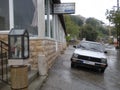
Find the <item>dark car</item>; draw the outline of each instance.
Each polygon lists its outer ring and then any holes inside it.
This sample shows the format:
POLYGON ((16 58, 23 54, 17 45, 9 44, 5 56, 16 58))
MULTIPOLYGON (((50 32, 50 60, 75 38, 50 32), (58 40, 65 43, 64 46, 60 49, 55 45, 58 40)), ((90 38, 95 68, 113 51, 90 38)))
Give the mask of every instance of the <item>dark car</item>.
POLYGON ((79 44, 76 46, 74 46, 75 50, 71 58, 71 66, 72 68, 78 65, 81 66, 90 68, 94 68, 100 70, 102 72, 104 72, 107 66, 108 66, 107 61, 106 53, 107 53, 105 50, 104 45, 100 43, 96 42, 88 41, 81 41, 80 44, 79 44))

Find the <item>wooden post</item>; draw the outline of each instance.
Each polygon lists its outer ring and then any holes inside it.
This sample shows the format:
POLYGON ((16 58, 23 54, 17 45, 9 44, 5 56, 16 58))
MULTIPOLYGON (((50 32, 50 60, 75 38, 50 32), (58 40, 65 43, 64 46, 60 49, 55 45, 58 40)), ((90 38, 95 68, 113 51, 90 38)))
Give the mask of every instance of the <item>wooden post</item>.
POLYGON ((11 89, 14 90, 28 90, 28 69, 27 65, 22 65, 20 66, 11 66, 11 89))

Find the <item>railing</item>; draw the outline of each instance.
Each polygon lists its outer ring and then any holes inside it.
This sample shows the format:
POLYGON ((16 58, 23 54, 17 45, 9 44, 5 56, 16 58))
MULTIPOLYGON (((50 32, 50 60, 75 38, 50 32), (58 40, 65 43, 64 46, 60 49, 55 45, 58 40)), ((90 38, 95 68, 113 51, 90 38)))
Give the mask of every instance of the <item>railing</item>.
POLYGON ((8 44, 7 44, 4 42, 0 40, 0 80, 4 82, 8 83, 8 70, 9 72, 8 67, 8 44))

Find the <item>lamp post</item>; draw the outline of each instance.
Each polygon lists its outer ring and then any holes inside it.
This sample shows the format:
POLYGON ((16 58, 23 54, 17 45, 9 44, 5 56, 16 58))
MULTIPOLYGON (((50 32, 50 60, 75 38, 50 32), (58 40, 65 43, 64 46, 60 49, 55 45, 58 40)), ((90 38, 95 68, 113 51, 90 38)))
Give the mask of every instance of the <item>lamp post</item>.
POLYGON ((119 0, 117 0, 117 10, 119 10, 119 0))
POLYGON ((11 77, 11 89, 14 90, 28 90, 28 67, 27 67, 29 55, 29 35, 27 31, 28 30, 22 29, 13 29, 9 32, 8 36, 9 50, 9 58, 8 63, 11 67, 10 68, 11 75, 10 73, 11 77))
MULTIPOLYGON (((120 45, 119 44, 118 40, 119 38, 118 39, 119 34, 118 29, 120 28, 118 26, 120 25, 117 25, 117 47, 119 48, 120 45)), ((117 0, 117 11, 119 11, 119 0, 117 0)))
MULTIPOLYGON (((119 27, 120 26, 118 22, 117 27, 117 48, 120 48, 120 36, 119 38, 120 34, 119 27)), ((117 0, 117 10, 119 13, 119 0, 117 0)))

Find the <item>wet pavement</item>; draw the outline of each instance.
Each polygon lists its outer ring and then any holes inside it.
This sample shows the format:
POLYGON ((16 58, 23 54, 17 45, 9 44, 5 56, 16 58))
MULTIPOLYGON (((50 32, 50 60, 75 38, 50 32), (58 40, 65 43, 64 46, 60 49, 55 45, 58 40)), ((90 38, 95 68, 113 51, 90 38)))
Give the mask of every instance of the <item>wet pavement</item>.
POLYGON ((71 69, 70 63, 70 59, 72 54, 74 50, 70 45, 65 52, 64 54, 60 55, 57 59, 55 63, 49 72, 49 75, 46 81, 41 89, 42 90, 120 90, 120 62, 119 57, 120 59, 120 55, 119 51, 117 51, 113 49, 109 50, 108 53, 107 58, 108 56, 108 66, 103 74, 97 71, 88 69, 86 68, 80 68, 71 69))

